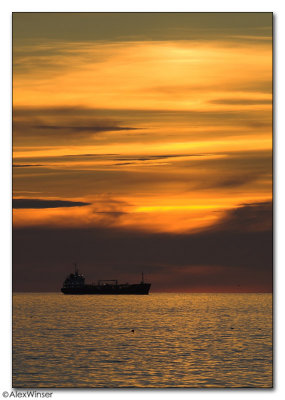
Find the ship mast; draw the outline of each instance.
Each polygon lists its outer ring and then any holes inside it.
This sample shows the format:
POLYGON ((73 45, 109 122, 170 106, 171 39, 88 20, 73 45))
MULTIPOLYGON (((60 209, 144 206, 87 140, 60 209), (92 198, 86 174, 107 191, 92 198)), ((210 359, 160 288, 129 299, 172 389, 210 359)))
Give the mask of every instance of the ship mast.
POLYGON ((74 264, 75 270, 75 275, 78 275, 78 269, 76 261, 74 264))
POLYGON ((141 283, 144 283, 144 273, 142 271, 142 279, 141 283))

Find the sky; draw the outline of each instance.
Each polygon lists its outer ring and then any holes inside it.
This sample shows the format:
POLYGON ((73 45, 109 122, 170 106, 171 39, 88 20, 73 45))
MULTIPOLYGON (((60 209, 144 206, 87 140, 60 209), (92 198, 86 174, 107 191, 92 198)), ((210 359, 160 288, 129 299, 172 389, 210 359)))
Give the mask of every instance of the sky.
POLYGON ((152 284, 152 291, 186 292, 267 292, 272 290, 272 13, 13 13, 13 286, 15 291, 57 291, 76 260, 87 280, 110 279, 132 282, 139 282, 141 270, 152 284))

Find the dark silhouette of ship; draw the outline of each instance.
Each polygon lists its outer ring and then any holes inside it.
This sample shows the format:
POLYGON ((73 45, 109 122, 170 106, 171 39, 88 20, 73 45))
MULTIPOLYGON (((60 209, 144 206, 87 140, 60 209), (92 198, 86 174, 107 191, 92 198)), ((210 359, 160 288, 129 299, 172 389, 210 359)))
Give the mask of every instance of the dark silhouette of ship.
POLYGON ((137 284, 131 284, 127 283, 123 284, 119 284, 117 280, 99 280, 97 284, 86 284, 85 279, 83 275, 79 273, 78 269, 75 263, 75 273, 71 273, 65 280, 61 289, 61 293, 72 295, 85 295, 83 294, 94 295, 147 295, 149 292, 151 284, 149 283, 145 283, 143 273, 142 274, 142 281, 137 284))

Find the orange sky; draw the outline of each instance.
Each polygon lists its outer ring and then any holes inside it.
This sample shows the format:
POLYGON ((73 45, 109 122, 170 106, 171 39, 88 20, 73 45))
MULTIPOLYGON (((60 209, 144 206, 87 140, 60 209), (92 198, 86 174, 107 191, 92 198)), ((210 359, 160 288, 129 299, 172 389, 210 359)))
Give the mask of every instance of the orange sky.
POLYGON ((219 224, 231 211, 249 204, 260 204, 272 201, 272 59, 271 14, 187 14, 165 15, 121 15, 108 14, 72 15, 15 13, 14 17, 13 68, 13 195, 15 200, 25 199, 26 203, 18 203, 14 210, 14 227, 42 226, 57 227, 106 227, 147 232, 182 233, 199 232, 219 224), (54 206, 56 200, 84 203, 79 206, 54 206), (45 207, 35 202, 29 205, 29 199, 50 201, 45 207), (59 25, 60 17, 65 24, 62 30, 59 25))
MULTIPOLYGON (((55 199, 64 198, 88 199, 97 209, 98 195, 129 203, 124 209, 125 215, 119 223, 123 226, 135 225, 139 228, 171 230, 187 230, 212 223, 220 212, 243 203, 271 200, 271 175, 270 164, 262 171, 257 171, 253 181, 247 182, 248 174, 252 173, 257 152, 268 157, 271 151, 271 98, 270 85, 272 66, 270 37, 262 36, 255 40, 202 40, 127 41, 119 42, 105 41, 73 42, 52 40, 28 45, 16 42, 14 49, 13 103, 15 112, 14 125, 14 163, 25 164, 46 158, 42 167, 20 168, 14 171, 14 197, 22 197, 23 190, 38 192, 35 197, 55 199), (81 190, 76 186, 54 190, 64 175, 73 171, 85 180, 85 171, 98 171, 106 178, 97 187, 81 190), (51 110, 71 107, 89 110, 87 114, 59 113, 51 110), (101 155, 100 159, 70 160, 62 158, 71 154, 79 156, 86 154, 101 155), (121 176, 130 175, 132 182, 121 183, 119 192, 111 177, 108 185, 108 173, 120 182, 121 176), (235 181, 237 174, 240 178, 239 185, 217 186, 215 180, 235 181), (144 182, 137 191, 135 179, 136 174, 145 175, 144 182), (119 163, 103 156, 110 153, 126 158, 119 163), (251 166, 247 163, 248 172, 242 164, 245 151, 249 160, 253 151, 251 166), (39 180, 46 182, 47 189, 39 188, 39 180), (154 156, 149 160, 136 160, 145 156, 154 156), (30 117, 29 110, 41 109, 30 117), (26 114, 16 110, 29 109, 26 114), (155 159, 156 155, 171 156, 155 159), (50 113, 39 111, 50 108, 50 113), (147 179, 153 173, 154 179, 147 179), (232 167, 234 156, 237 160, 232 167)), ((76 216, 79 223, 92 223, 92 207, 88 210, 41 210, 36 212, 28 210, 15 211, 15 224, 41 223, 48 220, 52 223, 68 223, 71 213, 73 222, 76 216)))

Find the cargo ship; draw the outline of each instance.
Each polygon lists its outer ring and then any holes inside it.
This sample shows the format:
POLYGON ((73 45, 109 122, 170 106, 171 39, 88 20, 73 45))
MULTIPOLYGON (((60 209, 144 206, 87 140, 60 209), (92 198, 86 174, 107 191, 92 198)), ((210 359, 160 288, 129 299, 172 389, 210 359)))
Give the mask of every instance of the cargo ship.
POLYGON ((137 284, 131 284, 127 283, 123 284, 119 284, 117 279, 99 280, 96 285, 95 283, 90 284, 86 284, 84 276, 79 272, 76 263, 75 266, 75 272, 68 275, 63 284, 61 291, 62 293, 72 295, 136 295, 148 295, 151 285, 150 283, 145 283, 143 272, 141 282, 137 284))

